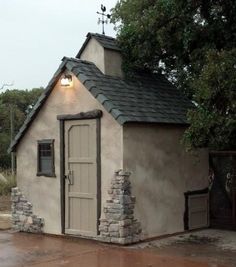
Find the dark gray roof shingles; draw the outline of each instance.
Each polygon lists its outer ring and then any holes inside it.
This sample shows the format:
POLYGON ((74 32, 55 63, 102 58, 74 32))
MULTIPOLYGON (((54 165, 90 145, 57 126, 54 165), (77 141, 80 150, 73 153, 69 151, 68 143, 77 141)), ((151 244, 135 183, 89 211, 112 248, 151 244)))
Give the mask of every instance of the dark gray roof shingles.
POLYGON ((104 105, 108 112, 110 112, 119 123, 122 124, 129 122, 143 122, 164 123, 187 124, 186 115, 188 109, 193 107, 192 103, 174 86, 166 79, 161 75, 141 75, 128 80, 110 76, 103 75, 93 63, 71 58, 67 58, 68 63, 66 65, 78 78, 80 81, 80 75, 83 75, 83 84, 100 103, 104 105))
POLYGON ((20 129, 8 151, 13 151, 31 124, 49 95, 62 73, 66 69, 72 72, 88 90, 121 125, 127 123, 135 122, 144 123, 187 124, 186 116, 188 109, 193 108, 193 104, 173 85, 161 75, 144 75, 138 76, 132 79, 125 79, 104 75, 93 63, 78 59, 64 57, 59 68, 49 83, 43 94, 39 97, 38 101, 20 129))

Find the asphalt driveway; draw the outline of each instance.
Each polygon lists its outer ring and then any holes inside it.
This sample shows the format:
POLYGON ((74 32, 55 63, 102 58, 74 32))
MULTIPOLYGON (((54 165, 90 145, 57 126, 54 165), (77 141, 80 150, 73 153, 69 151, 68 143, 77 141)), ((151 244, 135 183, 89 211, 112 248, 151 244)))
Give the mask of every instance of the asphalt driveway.
MULTIPOLYGON (((233 246, 234 238, 236 243, 236 234, 228 232, 230 236, 235 235, 232 242, 229 247, 225 248, 216 247, 212 239, 202 238, 198 238, 198 232, 191 237, 190 235, 179 236, 180 240, 176 237, 169 239, 164 239, 140 244, 128 247, 120 247, 82 239, 73 239, 23 233, 14 233, 10 231, 0 231, 0 267, 33 266, 37 267, 41 266, 50 267, 58 266, 83 267, 140 267, 144 266, 149 267, 221 267, 231 267, 236 266, 236 244, 235 251, 233 246)), ((215 236, 215 232, 210 233, 215 236)))

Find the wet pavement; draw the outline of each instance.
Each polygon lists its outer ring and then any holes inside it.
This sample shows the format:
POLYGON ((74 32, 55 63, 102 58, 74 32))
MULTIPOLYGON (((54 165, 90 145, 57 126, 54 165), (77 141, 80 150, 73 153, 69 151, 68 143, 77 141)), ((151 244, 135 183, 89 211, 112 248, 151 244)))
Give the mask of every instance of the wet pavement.
POLYGON ((157 246, 158 241, 145 243, 129 247, 120 247, 83 239, 55 237, 50 236, 22 233, 14 233, 10 231, 0 231, 0 267, 23 267, 33 266, 37 267, 41 266, 50 267, 60 266, 81 267, 154 267, 227 267, 236 266, 236 260, 230 261, 229 259, 235 258, 235 251, 227 250, 228 258, 219 262, 212 260, 215 256, 219 257, 221 253, 225 253, 225 250, 215 250, 211 248, 211 253, 210 257, 206 257, 207 253, 207 246, 212 246, 205 242, 205 248, 200 250, 205 251, 203 256, 196 257, 196 254, 199 254, 199 243, 195 244, 182 242, 182 244, 170 243, 163 246, 157 246))

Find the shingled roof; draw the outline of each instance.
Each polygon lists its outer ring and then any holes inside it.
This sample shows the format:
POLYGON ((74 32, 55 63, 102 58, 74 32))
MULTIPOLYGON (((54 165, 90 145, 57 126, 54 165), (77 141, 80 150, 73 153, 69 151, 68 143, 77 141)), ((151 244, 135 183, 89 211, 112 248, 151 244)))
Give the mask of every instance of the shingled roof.
POLYGON ((97 40, 101 46, 102 46, 106 49, 114 50, 117 51, 121 51, 121 49, 119 47, 115 38, 108 36, 96 33, 88 33, 86 37, 87 37, 84 43, 76 56, 76 58, 80 58, 81 55, 91 38, 93 38, 97 40))
POLYGON ((140 122, 165 123, 186 124, 186 114, 188 109, 192 107, 192 105, 190 101, 166 79, 161 75, 141 75, 134 77, 131 79, 124 79, 102 74, 98 68, 93 63, 71 58, 66 58, 67 62, 66 66, 85 86, 90 92, 121 125, 128 122, 140 122))
POLYGON ((124 79, 105 75, 91 62, 78 59, 66 57, 62 59, 62 63, 45 90, 38 100, 36 104, 16 136, 8 151, 13 151, 33 121, 45 101, 54 87, 60 76, 66 69, 72 72, 85 87, 104 107, 117 121, 121 125, 132 122, 143 123, 187 124, 186 116, 188 109, 193 107, 192 103, 174 86, 162 75, 140 75, 131 79, 124 79))

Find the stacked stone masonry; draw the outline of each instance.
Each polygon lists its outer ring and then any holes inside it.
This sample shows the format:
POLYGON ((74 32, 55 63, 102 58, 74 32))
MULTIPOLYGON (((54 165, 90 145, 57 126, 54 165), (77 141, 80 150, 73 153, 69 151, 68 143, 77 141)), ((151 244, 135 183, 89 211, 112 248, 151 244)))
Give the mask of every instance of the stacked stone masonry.
POLYGON ((12 227, 14 230, 26 232, 37 233, 42 233, 43 225, 44 225, 44 221, 42 218, 37 216, 33 214, 33 208, 31 203, 27 201, 27 200, 17 187, 16 188, 12 188, 11 201, 12 199, 12 227))
POLYGON ((125 245, 126 244, 136 243, 140 240, 141 228, 140 224, 134 217, 135 197, 131 195, 131 184, 129 180, 130 174, 131 173, 120 170, 116 172, 112 180, 111 184, 111 188, 108 192, 110 199, 106 201, 104 208, 105 219, 100 219, 99 232, 100 230, 100 240, 104 242, 116 243, 125 245))

